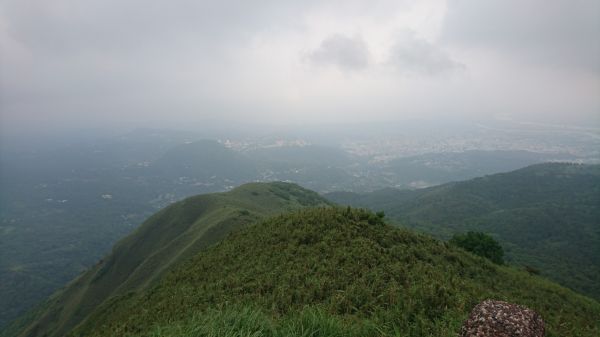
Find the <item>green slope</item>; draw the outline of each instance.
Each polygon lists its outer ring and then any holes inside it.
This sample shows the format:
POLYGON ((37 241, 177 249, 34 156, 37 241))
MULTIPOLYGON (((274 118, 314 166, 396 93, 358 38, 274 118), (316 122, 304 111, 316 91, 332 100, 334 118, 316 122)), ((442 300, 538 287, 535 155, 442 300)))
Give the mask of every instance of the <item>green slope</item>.
POLYGON ((490 233, 500 241, 504 248, 509 262, 519 265, 527 265, 541 270, 542 274, 566 286, 600 300, 600 166, 552 163, 536 165, 507 173, 492 175, 463 182, 453 183, 415 191, 401 191, 390 189, 360 195, 351 193, 333 193, 326 196, 339 203, 382 210, 397 222, 426 232, 443 239, 448 239, 452 234, 475 230, 490 233))
POLYGON ((267 216, 308 206, 324 205, 329 203, 315 193, 301 188, 297 185, 282 183, 274 183, 264 184, 255 183, 244 185, 229 192, 205 195, 189 198, 168 207, 151 217, 132 234, 117 243, 109 255, 53 296, 27 317, 18 321, 4 331, 3 336, 14 336, 21 330, 20 336, 61 336, 81 322, 97 307, 113 296, 144 289, 154 284, 167 271, 179 262, 191 257, 201 249, 221 239, 232 230, 256 221, 267 216))
POLYGON ((455 336, 471 308, 480 301, 489 298, 500 299, 528 306, 541 313, 547 324, 547 336, 597 336, 600 332, 600 307, 598 303, 536 276, 507 267, 502 267, 431 238, 387 225, 378 216, 366 211, 336 208, 315 208, 277 216, 232 233, 224 240, 197 254, 188 261, 169 272, 156 286, 139 293, 120 296, 105 304, 81 325, 71 332, 71 336, 293 336, 455 336))

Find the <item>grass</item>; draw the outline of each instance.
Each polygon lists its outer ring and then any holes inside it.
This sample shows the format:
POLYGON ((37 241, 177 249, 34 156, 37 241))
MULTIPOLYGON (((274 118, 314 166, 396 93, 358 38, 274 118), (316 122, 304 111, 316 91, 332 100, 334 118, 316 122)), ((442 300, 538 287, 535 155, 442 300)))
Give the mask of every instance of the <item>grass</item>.
POLYGON ((274 217, 230 234, 226 239, 201 252, 171 271, 152 289, 115 298, 110 304, 104 305, 73 331, 71 336, 396 336, 455 336, 473 306, 486 298, 503 300, 527 306, 539 312, 547 323, 547 337, 570 336, 597 336, 600 332, 600 305, 595 301, 577 294, 544 279, 510 267, 500 266, 431 238, 385 224, 381 218, 365 210, 333 208, 318 208, 299 211, 274 217))
POLYGON ((377 328, 374 324, 368 325, 363 322, 359 324, 342 320, 338 317, 329 315, 321 309, 307 308, 296 314, 287 316, 277 320, 274 319, 260 310, 253 307, 233 306, 225 308, 209 310, 203 313, 195 315, 186 321, 180 322, 165 327, 155 326, 148 336, 155 337, 260 337, 318 337, 323 336, 334 337, 373 336, 377 335, 377 328))

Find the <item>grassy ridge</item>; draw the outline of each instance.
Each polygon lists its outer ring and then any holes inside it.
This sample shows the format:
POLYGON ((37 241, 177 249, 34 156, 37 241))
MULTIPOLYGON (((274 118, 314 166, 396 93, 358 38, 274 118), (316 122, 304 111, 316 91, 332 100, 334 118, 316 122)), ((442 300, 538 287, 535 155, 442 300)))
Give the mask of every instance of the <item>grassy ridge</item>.
POLYGON ((3 336, 61 336, 87 318, 91 312, 114 296, 126 294, 132 291, 140 291, 155 284, 174 265, 189 258, 203 248, 225 237, 228 232, 268 216, 308 206, 325 205, 329 203, 314 192, 303 189, 296 185, 283 183, 271 183, 269 184, 247 184, 228 192, 192 197, 167 207, 150 218, 133 233, 116 244, 111 254, 72 282, 27 316, 16 322, 3 332, 3 336))
POLYGON ((547 324, 548 336, 597 336, 600 332, 600 304, 543 279, 508 267, 502 267, 431 238, 387 225, 377 216, 364 210, 330 208, 304 210, 271 218, 260 223, 232 233, 228 238, 201 252, 168 273, 157 285, 141 293, 123 295, 104 305, 72 332, 71 336, 374 336, 455 336, 471 308, 480 301, 489 298, 505 300, 528 306, 541 313, 547 324))
POLYGON ((491 175, 462 182, 448 184, 415 191, 403 191, 388 189, 360 195, 351 193, 333 193, 326 196, 337 203, 383 211, 398 223, 427 233, 442 239, 448 239, 454 234, 473 230, 486 232, 494 236, 503 246, 509 263, 531 266, 541 271, 542 275, 589 296, 600 299, 600 206, 600 165, 584 165, 552 163, 532 166, 511 172, 491 175))

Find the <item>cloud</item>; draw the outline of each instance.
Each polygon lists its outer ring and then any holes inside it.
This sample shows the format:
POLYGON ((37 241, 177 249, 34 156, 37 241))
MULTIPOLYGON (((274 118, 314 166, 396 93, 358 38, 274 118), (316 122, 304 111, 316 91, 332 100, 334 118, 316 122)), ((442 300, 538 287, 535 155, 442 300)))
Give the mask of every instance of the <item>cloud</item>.
POLYGON ((339 34, 334 34, 324 39, 316 50, 309 54, 308 59, 313 65, 322 66, 335 66, 343 70, 358 70, 365 69, 368 65, 368 48, 364 40, 359 36, 349 37, 339 34))
POLYGON ((0 130, 98 125, 163 125, 170 120, 183 125, 204 119, 274 121, 366 120, 420 117, 426 111, 433 115, 445 113, 456 116, 481 115, 518 110, 532 119, 546 117, 550 109, 555 116, 595 118, 600 110, 600 77, 593 70, 598 61, 598 1, 517 0, 401 0, 259 0, 179 0, 150 2, 139 0, 0 0, 0 130), (474 90, 478 90, 479 104, 473 104, 474 90), (450 76, 468 69, 468 76, 450 76))
POLYGON ((397 68, 401 73, 410 74, 418 74, 422 75, 435 76, 463 70, 466 69, 464 65, 453 60, 446 52, 425 40, 418 38, 412 31, 404 31, 398 35, 391 49, 389 59, 389 64, 397 68))
POLYGON ((600 72, 600 2, 596 0, 572 0, 568 1, 552 0, 522 0, 508 1, 450 0, 442 29, 441 39, 446 43, 468 48, 477 48, 490 50, 532 65, 544 65, 552 67, 567 67, 600 72))

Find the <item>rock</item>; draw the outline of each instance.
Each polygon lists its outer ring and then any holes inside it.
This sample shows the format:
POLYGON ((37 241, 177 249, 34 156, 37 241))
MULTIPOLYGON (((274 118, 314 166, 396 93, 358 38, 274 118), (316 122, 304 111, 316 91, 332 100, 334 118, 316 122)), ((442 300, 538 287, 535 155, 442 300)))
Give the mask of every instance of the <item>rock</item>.
POLYGON ((534 311, 525 307, 501 301, 486 300, 474 307, 467 321, 462 325, 460 337, 543 337, 545 333, 544 323, 540 315, 534 311))

